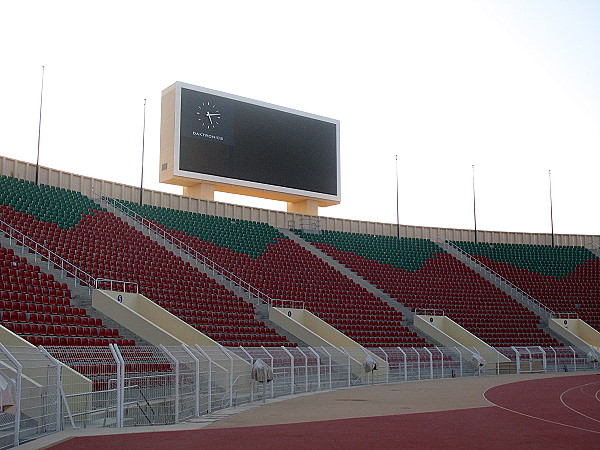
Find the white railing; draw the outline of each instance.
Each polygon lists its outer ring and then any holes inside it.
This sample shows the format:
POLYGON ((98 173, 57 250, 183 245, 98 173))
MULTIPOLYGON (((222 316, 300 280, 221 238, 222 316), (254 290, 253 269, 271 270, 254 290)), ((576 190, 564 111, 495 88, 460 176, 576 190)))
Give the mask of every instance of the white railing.
POLYGON ((137 282, 133 282, 106 278, 96 278, 94 281, 94 288, 114 291, 138 293, 138 286, 137 282), (128 290, 128 286, 132 286, 130 290, 128 290))
POLYGON ((553 316, 553 318, 560 319, 578 319, 579 316, 577 312, 556 312, 553 316))
POLYGON ((435 308, 416 308, 415 311, 415 315, 424 315, 441 316, 445 316, 445 312, 443 309, 435 308))
POLYGON ((455 243, 449 240, 445 240, 446 243, 461 253, 465 257, 487 271, 514 292, 520 295, 533 304, 533 306, 544 313, 548 317, 556 317, 556 313, 545 305, 507 279, 491 268, 474 256, 465 251, 455 243))
POLYGON ((236 285, 252 296, 256 298, 261 302, 272 306, 274 301, 279 300, 272 298, 234 273, 217 263, 180 239, 174 236, 170 233, 161 225, 157 225, 151 221, 145 218, 119 200, 113 198, 94 188, 92 190, 94 199, 99 201, 101 205, 109 205, 127 215, 158 236, 168 242, 174 247, 191 257, 210 270, 236 285))
POLYGON ((91 289, 98 287, 98 281, 112 281, 115 285, 119 283, 124 286, 129 285, 135 285, 135 292, 139 292, 137 283, 117 280, 97 279, 69 261, 23 233, 4 221, 0 219, 0 230, 6 234, 11 246, 13 241, 25 248, 29 249, 34 255, 34 260, 37 264, 37 257, 40 256, 41 260, 47 262, 47 267, 49 270, 53 266, 61 270, 61 277, 70 276, 74 278, 76 282, 84 285, 91 289))
POLYGON ((353 365, 347 349, 332 347, 225 347, 174 346, 122 347, 112 344, 108 347, 72 347, 46 348, 3 347, 0 343, 0 374, 17 387, 16 414, 0 428, 0 448, 8 448, 39 436, 69 428, 120 427, 173 424, 225 408, 283 396, 345 388, 352 386, 487 375, 491 376, 508 373, 580 371, 598 370, 598 362, 569 347, 516 347, 497 349, 510 360, 487 361, 484 370, 471 361, 478 350, 453 347, 383 347, 366 349, 384 361, 376 370, 368 374, 364 372, 363 361, 353 365), (265 384, 252 381, 250 368, 259 359, 272 369, 273 380, 265 384), (59 365, 57 361, 68 365, 85 376, 69 376, 71 371, 59 365), (29 419, 25 422, 19 422, 19 407, 29 419))

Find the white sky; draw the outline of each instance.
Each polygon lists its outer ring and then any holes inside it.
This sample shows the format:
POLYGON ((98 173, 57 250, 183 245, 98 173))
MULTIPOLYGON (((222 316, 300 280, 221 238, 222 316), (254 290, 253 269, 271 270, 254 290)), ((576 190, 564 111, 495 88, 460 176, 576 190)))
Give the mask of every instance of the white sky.
MULTIPOLYGON (((599 234, 600 122, 600 2, 596 0, 476 1, 226 1, 136 1, 70 2, 54 0, 0 3, 1 68, 0 73, 0 155, 36 162, 41 73, 45 66, 40 165, 132 185, 140 184, 143 111, 143 98, 147 98, 144 188, 181 193, 181 188, 159 184, 160 92, 176 80, 341 120, 342 204, 320 210, 320 215, 396 223, 396 153, 398 157, 401 224, 473 229, 472 164, 475 168, 478 229, 550 233, 549 169, 551 168, 555 233, 599 234)), ((216 200, 284 210, 286 204, 217 193, 216 200)))

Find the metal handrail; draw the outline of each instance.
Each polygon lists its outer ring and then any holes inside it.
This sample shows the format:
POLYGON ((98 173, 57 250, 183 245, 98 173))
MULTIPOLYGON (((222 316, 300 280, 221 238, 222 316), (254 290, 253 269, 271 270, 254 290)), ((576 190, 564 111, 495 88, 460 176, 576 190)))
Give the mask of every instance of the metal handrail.
POLYGON ((299 300, 292 300, 276 299, 272 299, 273 304, 271 305, 276 307, 285 308, 289 308, 306 309, 305 306, 305 301, 299 300), (293 306, 285 306, 291 304, 293 306), (297 306, 294 305, 299 305, 297 306))
POLYGON ((569 314, 573 314, 577 316, 577 313, 558 313, 554 311, 511 282, 481 261, 468 253, 461 248, 455 243, 447 239, 446 238, 445 242, 459 251, 463 255, 483 268, 495 276, 501 281, 508 285, 512 289, 522 295, 528 300, 536 305, 540 309, 544 310, 549 317, 554 318, 558 318, 558 315, 569 314))
POLYGON ((149 230, 155 233, 162 238, 168 241, 174 246, 197 260, 202 264, 235 284, 257 298, 262 302, 272 307, 273 299, 259 289, 253 286, 232 272, 215 262, 197 250, 168 232, 164 227, 160 226, 145 218, 118 200, 111 197, 105 194, 101 191, 93 187, 91 192, 97 196, 100 203, 105 202, 136 220, 149 230))
POLYGON ((554 318, 559 319, 577 319, 580 317, 579 316, 577 312, 557 312, 556 314, 555 312, 554 318))
MULTIPOLYGON (((98 281, 103 279, 97 279, 66 259, 46 247, 13 227, 6 222, 0 219, 0 230, 8 235, 9 240, 13 239, 18 243, 31 250, 35 254, 48 261, 48 269, 51 263, 56 266, 62 271, 71 276, 91 289, 96 288, 98 281)), ((136 293, 138 291, 137 283, 117 280, 111 281, 126 284, 135 284, 136 293)))
POLYGON ((94 284, 95 289, 100 289, 99 287, 101 283, 109 283, 110 289, 114 291, 113 286, 121 284, 123 286, 123 290, 120 292, 127 292, 126 286, 130 285, 134 286, 135 292, 136 293, 140 292, 138 289, 139 287, 137 282, 126 281, 107 278, 96 278, 94 284))
POLYGON ((440 316, 445 316, 445 312, 443 309, 435 308, 416 308, 415 311, 415 315, 428 315, 437 316, 442 315, 440 316))

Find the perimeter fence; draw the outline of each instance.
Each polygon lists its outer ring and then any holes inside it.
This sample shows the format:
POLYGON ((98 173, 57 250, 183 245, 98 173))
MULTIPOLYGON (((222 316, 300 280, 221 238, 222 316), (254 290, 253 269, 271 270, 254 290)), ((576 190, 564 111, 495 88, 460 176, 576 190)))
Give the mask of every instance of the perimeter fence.
POLYGON ((459 377, 488 376, 512 373, 586 371, 598 369, 598 353, 585 353, 571 347, 516 347, 497 349, 492 358, 481 349, 433 347, 413 348, 385 347, 365 349, 360 348, 308 347, 204 347, 183 345, 178 347, 122 347, 112 344, 108 347, 5 347, 0 343, 0 449, 9 448, 40 437, 66 429, 98 427, 130 427, 146 425, 166 425, 194 419, 224 408, 291 395, 376 384, 459 377), (260 360, 270 369, 269 382, 260 382, 252 376, 252 367, 260 360))

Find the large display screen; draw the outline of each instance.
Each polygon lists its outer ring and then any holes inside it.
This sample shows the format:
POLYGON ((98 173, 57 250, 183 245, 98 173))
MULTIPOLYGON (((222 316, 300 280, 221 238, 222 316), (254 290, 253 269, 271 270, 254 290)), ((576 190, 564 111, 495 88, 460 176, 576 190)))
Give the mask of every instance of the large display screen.
POLYGON ((340 193, 339 146, 339 121, 181 83, 176 83, 175 123, 176 132, 175 153, 176 175, 223 183, 309 196, 335 201, 339 201, 340 193))

